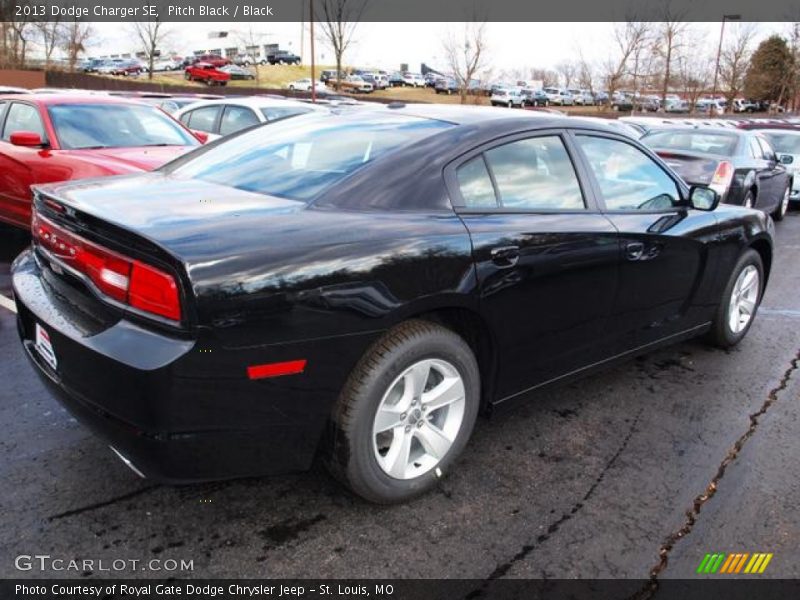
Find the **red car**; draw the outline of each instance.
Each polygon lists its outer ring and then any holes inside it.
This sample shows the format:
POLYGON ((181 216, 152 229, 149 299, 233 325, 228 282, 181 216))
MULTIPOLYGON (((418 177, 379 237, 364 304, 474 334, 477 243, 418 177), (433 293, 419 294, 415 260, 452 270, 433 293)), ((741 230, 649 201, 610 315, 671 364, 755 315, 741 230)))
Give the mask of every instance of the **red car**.
POLYGON ((150 171, 201 144, 200 140, 181 124, 157 108, 127 99, 103 96, 66 94, 0 96, 0 221, 26 228, 30 227, 31 205, 31 185, 70 180, 150 171))
POLYGON ((186 80, 193 81, 201 81, 210 86, 215 85, 225 86, 231 78, 230 73, 221 71, 209 63, 199 62, 186 68, 184 76, 186 80))
POLYGON ((198 63, 205 63, 209 64, 214 67, 221 67, 226 65, 231 64, 231 61, 219 55, 215 54, 204 54, 199 56, 193 57, 190 60, 190 65, 195 65, 198 63))

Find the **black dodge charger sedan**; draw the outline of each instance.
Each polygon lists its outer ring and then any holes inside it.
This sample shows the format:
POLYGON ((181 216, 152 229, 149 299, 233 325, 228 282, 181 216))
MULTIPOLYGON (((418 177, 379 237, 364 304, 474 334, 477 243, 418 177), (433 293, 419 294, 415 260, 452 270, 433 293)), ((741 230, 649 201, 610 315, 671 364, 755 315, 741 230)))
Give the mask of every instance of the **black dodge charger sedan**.
POLYGON ((753 322, 772 265, 772 220, 762 212, 719 204, 719 195, 707 187, 690 188, 653 153, 639 143, 597 123, 490 108, 392 105, 340 114, 309 115, 244 131, 202 148, 149 174, 48 185, 36 188, 32 247, 15 260, 12 278, 21 340, 34 368, 70 411, 99 435, 138 473, 161 481, 180 482, 266 474, 307 468, 317 455, 355 492, 374 502, 400 502, 424 491, 450 470, 468 441, 478 413, 528 398, 536 390, 665 344, 702 335, 723 348, 739 343, 753 322))

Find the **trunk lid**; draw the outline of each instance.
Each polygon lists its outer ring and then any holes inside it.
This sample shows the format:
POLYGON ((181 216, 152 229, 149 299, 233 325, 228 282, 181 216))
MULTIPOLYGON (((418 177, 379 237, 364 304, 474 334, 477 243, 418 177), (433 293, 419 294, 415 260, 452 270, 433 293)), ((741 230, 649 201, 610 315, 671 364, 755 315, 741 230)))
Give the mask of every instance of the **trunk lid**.
POLYGON ((680 150, 664 150, 655 148, 655 152, 663 159, 665 163, 685 181, 691 185, 710 185, 719 164, 724 161, 731 161, 727 157, 680 150))

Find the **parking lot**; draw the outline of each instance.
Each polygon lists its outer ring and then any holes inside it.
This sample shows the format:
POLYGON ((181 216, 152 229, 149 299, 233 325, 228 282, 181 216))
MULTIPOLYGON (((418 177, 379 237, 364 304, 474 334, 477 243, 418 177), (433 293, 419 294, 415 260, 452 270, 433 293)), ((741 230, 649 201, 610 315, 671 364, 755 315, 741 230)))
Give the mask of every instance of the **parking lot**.
MULTIPOLYGON (((433 493, 406 505, 382 508, 367 504, 345 491, 319 467, 306 474, 178 487, 154 486, 127 469, 104 444, 71 418, 44 390, 25 359, 17 339, 14 313, 0 304, 0 417, 6 428, 0 442, 0 472, 4 489, 0 522, 0 576, 5 577, 54 576, 50 573, 16 571, 14 561, 19 554, 45 554, 66 559, 192 559, 194 570, 179 577, 266 577, 541 578, 647 578, 653 568, 660 578, 690 578, 707 552, 767 552, 775 554, 764 577, 800 577, 796 540, 800 534, 796 500, 800 494, 800 378, 797 374, 800 340, 800 213, 793 211, 777 228, 777 246, 771 281, 758 316, 746 341, 727 353, 693 341, 649 355, 569 386, 551 390, 516 411, 480 421, 458 469, 433 493)), ((24 235, 0 229, 0 295, 10 297, 9 263, 28 242, 24 235)), ((152 572, 130 570, 114 576, 153 577, 152 572)), ((104 572, 62 573, 66 576, 104 577, 104 572)))

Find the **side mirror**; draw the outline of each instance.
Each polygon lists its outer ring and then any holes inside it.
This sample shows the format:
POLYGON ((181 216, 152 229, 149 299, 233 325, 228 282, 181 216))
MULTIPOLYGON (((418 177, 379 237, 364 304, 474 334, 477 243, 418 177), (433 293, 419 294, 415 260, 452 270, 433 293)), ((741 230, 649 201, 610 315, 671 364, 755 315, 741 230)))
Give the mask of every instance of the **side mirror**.
POLYGON ((203 144, 207 143, 209 139, 209 135, 207 132, 196 130, 192 130, 192 132, 197 139, 203 144))
POLYGON ((720 201, 720 196, 716 191, 704 186, 692 186, 690 189, 689 198, 692 208, 705 211, 712 211, 716 209, 720 201))
POLYGON ((43 141, 39 133, 28 131, 19 131, 11 134, 9 141, 12 145, 24 147, 40 147, 44 145, 43 141))
POLYGON ((786 165, 792 164, 794 160, 793 156, 789 154, 783 154, 779 156, 780 160, 780 163, 786 165))

